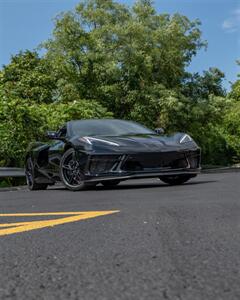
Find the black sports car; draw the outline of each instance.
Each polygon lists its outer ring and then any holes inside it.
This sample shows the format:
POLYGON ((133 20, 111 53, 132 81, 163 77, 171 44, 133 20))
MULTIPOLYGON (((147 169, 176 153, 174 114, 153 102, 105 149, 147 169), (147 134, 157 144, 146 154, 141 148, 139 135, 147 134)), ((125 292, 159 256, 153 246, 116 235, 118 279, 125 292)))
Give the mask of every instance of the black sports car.
POLYGON ((58 132, 48 132, 49 142, 45 143, 41 142, 37 142, 30 145, 26 158, 26 175, 28 186, 32 190, 46 189, 48 185, 52 185, 56 182, 61 180, 66 187, 71 190, 80 190, 88 186, 93 186, 100 183, 106 186, 115 186, 121 181, 134 178, 151 178, 158 177, 164 182, 170 184, 181 184, 196 176, 200 171, 200 149, 190 136, 184 133, 177 133, 170 136, 164 136, 160 129, 153 131, 135 122, 113 119, 93 119, 89 120, 79 120, 67 122, 58 132))

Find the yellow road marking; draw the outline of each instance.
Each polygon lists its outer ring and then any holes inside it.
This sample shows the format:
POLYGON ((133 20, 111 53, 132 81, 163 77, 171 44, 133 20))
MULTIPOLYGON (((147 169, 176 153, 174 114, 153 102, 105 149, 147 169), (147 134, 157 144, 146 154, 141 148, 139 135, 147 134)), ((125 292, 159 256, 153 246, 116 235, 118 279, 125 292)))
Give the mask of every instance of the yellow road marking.
POLYGON ((29 213, 7 214, 0 214, 0 217, 19 217, 42 216, 69 216, 62 218, 49 220, 45 220, 24 222, 6 223, 0 224, 0 231, 0 236, 8 235, 33 230, 60 225, 65 223, 74 222, 91 218, 102 216, 119 212, 118 210, 114 211, 98 211, 76 212, 64 212, 42 213, 29 213))

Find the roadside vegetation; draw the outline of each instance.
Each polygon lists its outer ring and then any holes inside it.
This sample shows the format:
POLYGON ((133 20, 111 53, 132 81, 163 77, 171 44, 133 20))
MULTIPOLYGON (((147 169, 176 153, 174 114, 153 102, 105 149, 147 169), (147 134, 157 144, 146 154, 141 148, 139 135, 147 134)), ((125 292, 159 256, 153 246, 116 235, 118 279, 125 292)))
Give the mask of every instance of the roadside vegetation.
POLYGON ((28 143, 35 140, 45 139, 44 134, 47 129, 56 129, 66 121, 72 119, 113 117, 136 120, 151 128, 162 127, 168 132, 181 131, 187 132, 201 145, 203 152, 203 160, 204 164, 224 165, 240 162, 240 80, 234 83, 228 94, 223 87, 224 73, 216 67, 209 66, 209 70, 203 70, 202 74, 188 72, 187 68, 199 50, 207 47, 207 42, 201 39, 200 20, 191 21, 185 16, 179 15, 157 14, 151 0, 138 0, 131 8, 111 0, 89 0, 80 2, 74 11, 60 14, 55 21, 55 26, 51 39, 42 43, 40 48, 45 50, 42 57, 35 51, 25 51, 13 56, 10 63, 0 70, 0 166, 23 166, 24 156, 28 143))

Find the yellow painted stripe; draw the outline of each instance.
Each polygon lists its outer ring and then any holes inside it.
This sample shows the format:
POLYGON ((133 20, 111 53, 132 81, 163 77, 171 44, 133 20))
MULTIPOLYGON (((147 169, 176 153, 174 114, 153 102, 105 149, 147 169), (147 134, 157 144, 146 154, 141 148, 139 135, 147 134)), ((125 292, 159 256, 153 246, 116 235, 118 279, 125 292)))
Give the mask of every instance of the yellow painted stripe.
POLYGON ((17 223, 12 223, 0 224, 0 228, 7 227, 21 226, 29 224, 31 222, 21 222, 17 223))
POLYGON ((66 223, 75 222, 82 220, 88 219, 115 213, 120 212, 117 210, 115 211, 99 211, 77 212, 60 212, 52 213, 54 212, 48 213, 32 213, 10 214, 0 214, 0 217, 9 217, 36 216, 71 215, 70 217, 66 217, 57 219, 49 220, 45 220, 26 222, 10 223, 0 224, 0 228, 1 227, 5 229, 0 229, 0 236, 29 231, 43 228, 48 227, 52 227, 57 225, 61 225, 66 223), (10 226, 12 228, 6 228, 10 226))
MULTIPOLYGON (((104 213, 105 211, 93 211, 88 212, 81 211, 83 212, 51 212, 33 213, 18 213, 4 214, 0 214, 0 217, 13 217, 36 216, 50 216, 67 215, 76 215, 88 213, 97 213, 102 212, 104 213)), ((112 211, 115 212, 120 212, 118 211, 112 211)), ((107 212, 109 212, 110 211, 106 211, 107 212)))

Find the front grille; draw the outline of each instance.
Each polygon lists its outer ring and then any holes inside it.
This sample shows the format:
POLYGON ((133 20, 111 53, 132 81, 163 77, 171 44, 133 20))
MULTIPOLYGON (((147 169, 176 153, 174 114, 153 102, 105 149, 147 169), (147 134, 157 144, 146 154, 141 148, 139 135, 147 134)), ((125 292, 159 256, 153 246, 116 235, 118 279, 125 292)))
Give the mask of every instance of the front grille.
POLYGON ((130 172, 164 170, 183 169, 188 168, 195 169, 199 168, 200 164, 200 153, 199 149, 194 151, 178 152, 159 152, 134 154, 124 155, 96 155, 90 156, 89 164, 88 169, 89 173, 94 174, 104 174, 112 172, 125 171, 130 172))
POLYGON ((174 152, 169 152, 167 153, 151 153, 139 154, 129 155, 129 156, 123 165, 121 169, 125 171, 141 171, 159 169, 176 169, 187 168, 189 164, 184 153, 174 152))
POLYGON ((90 158, 89 167, 89 172, 95 174, 110 172, 118 163, 120 160, 120 156, 106 155, 95 155, 90 158))

